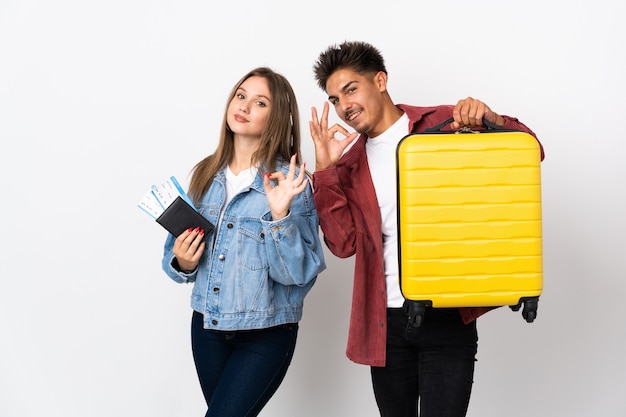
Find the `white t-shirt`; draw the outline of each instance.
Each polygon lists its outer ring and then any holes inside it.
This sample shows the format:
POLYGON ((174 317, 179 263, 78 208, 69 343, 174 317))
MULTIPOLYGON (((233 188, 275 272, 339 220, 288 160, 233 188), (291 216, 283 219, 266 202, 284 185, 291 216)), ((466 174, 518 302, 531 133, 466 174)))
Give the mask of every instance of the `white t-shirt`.
POLYGON ((236 176, 227 165, 226 172, 226 199, 224 207, 242 190, 252 184, 258 172, 258 168, 254 166, 244 170, 240 171, 236 176))
POLYGON ((403 114, 401 118, 380 135, 374 138, 368 138, 365 146, 370 171, 379 205, 382 224, 384 259, 384 267, 386 279, 387 295, 387 307, 402 307, 404 299, 400 291, 398 265, 397 230, 396 149, 398 144, 409 132, 409 120, 407 115, 403 114))
POLYGON ((236 176, 227 165, 225 174, 226 176, 226 189, 225 202, 222 208, 216 228, 221 224, 224 211, 229 202, 241 191, 252 184, 258 172, 258 168, 254 166, 248 169, 240 171, 236 176))

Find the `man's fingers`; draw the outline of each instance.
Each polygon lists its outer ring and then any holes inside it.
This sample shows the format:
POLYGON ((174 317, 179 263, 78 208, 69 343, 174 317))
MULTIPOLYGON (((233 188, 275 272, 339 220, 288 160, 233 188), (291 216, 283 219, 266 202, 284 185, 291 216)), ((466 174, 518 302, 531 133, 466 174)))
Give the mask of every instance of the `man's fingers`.
POLYGON ((328 124, 328 120, 329 106, 328 102, 324 102, 323 107, 322 113, 321 126, 323 130, 327 129, 328 124))
POLYGON ((311 110, 311 123, 315 128, 319 128, 319 120, 316 107, 312 107, 311 110))

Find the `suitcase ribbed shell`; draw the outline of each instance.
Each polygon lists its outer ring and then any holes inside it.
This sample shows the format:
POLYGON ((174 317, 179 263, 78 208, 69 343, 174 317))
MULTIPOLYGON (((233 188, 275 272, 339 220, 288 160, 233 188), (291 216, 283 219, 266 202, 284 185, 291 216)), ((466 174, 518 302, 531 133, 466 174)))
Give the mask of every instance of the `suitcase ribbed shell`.
POLYGON ((524 298, 540 296, 543 287, 540 152, 538 141, 526 132, 496 131, 482 131, 469 133, 419 133, 408 135, 398 144, 397 155, 398 220, 400 271, 400 284, 404 297, 410 300, 430 301, 433 307, 493 306, 516 305, 524 298))

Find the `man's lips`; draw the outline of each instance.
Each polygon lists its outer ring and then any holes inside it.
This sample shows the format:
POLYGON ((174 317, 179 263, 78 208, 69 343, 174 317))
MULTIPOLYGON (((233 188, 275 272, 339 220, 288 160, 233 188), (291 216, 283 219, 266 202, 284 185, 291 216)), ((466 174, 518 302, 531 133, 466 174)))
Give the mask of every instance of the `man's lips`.
POLYGON ((361 113, 360 109, 359 111, 355 111, 350 113, 346 115, 346 121, 350 122, 357 118, 361 113))

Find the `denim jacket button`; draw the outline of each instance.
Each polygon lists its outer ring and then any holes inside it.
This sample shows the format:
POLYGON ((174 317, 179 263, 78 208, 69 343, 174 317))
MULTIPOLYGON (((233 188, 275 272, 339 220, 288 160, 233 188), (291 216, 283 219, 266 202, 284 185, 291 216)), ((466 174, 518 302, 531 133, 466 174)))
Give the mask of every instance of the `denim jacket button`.
POLYGON ((221 290, 217 287, 214 287, 213 290, 213 292, 217 293, 221 290))
POLYGON ((218 323, 218 321, 214 319, 213 321, 212 319, 212 324, 215 325, 219 324, 218 323))
POLYGON ((223 260, 225 259, 225 255, 224 254, 220 254, 218 257, 219 260, 223 260))
POLYGON ((231 223, 228 223, 227 226, 228 229, 231 229, 235 226, 231 223))

